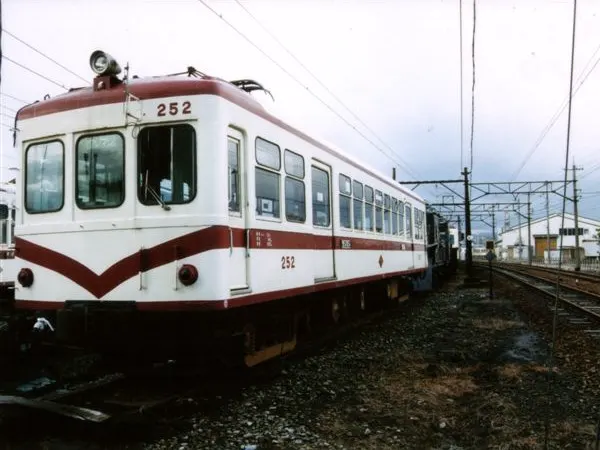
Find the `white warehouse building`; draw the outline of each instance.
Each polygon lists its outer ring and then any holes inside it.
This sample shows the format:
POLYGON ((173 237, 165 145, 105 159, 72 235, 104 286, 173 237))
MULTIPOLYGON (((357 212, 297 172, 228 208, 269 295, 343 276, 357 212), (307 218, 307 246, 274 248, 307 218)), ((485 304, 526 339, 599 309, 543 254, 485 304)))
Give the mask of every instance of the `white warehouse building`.
MULTIPOLYGON (((505 229, 500 234, 496 252, 501 259, 522 260, 528 260, 531 251, 533 261, 547 261, 549 256, 552 260, 558 260, 562 236, 563 261, 569 261, 575 258, 576 254, 575 217, 571 214, 566 212, 563 226, 562 215, 558 213, 531 221, 531 232, 530 241, 528 241, 528 225, 526 220, 521 225, 505 229), (548 255, 548 245, 551 249, 548 255), (527 247, 529 242, 532 247, 527 247)), ((600 221, 579 216, 578 220, 579 236, 579 252, 581 260, 590 259, 598 259, 600 255, 600 247, 597 235, 600 228, 600 221)))

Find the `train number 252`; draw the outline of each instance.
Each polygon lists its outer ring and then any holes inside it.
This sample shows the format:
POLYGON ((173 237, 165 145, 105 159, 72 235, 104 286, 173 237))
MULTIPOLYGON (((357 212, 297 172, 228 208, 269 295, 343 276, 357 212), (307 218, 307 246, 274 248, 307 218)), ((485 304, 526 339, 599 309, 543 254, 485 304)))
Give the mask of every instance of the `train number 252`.
POLYGON ((284 269, 291 269, 295 268, 295 260, 294 256, 282 256, 281 259, 281 268, 284 269))
MULTIPOLYGON (((162 103, 157 106, 157 116, 166 116, 167 114, 172 115, 177 115, 180 111, 180 107, 179 102, 170 102, 167 109, 167 104, 162 103)), ((181 114, 191 114, 191 105, 190 101, 184 101, 181 105, 181 114)))

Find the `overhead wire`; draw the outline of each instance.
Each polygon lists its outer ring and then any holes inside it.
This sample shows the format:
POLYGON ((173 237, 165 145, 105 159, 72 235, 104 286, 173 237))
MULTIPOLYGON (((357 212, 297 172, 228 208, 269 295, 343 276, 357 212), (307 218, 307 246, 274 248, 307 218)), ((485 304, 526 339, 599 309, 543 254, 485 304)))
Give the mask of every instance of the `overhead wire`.
MULTIPOLYGON (((548 123, 544 128, 518 168, 513 174, 511 178, 514 180, 519 174, 539 147, 552 128, 558 120, 567 106, 570 98, 568 94, 548 123)), ((598 65, 600 62, 600 55, 598 58, 586 74, 585 72, 587 68, 591 63, 596 55, 600 50, 600 44, 599 44, 580 73, 577 79, 578 84, 573 93, 573 98, 585 82, 598 65)))
POLYGON ((459 47, 460 69, 460 84, 459 88, 460 96, 460 163, 459 172, 463 171, 464 151, 464 109, 463 102, 464 98, 463 93, 463 21, 462 4, 462 0, 458 0, 459 2, 459 47))
POLYGON ((473 165, 473 147, 474 133, 475 111, 475 87, 476 81, 475 74, 476 68, 475 55, 476 21, 476 0, 473 0, 473 20, 472 43, 472 77, 471 100, 471 123, 470 146, 470 171, 472 177, 473 165))
POLYGON ((88 84, 90 84, 89 80, 76 73, 63 65, 54 59, 50 57, 41 51, 37 49, 12 33, 5 29, 3 31, 14 39, 21 43, 55 64, 76 77, 88 84))
POLYGON ((382 148, 375 143, 346 119, 336 111, 327 103, 305 85, 267 53, 233 25, 219 13, 211 7, 203 0, 196 0, 199 2, 215 15, 222 20, 239 35, 291 78, 328 109, 354 130, 375 148, 393 161, 399 164, 400 168, 416 180, 418 178, 410 167, 396 159, 392 156, 385 153, 382 148))
POLYGON ((2 108, 14 113, 18 113, 16 112, 18 111, 11 108, 4 105, 2 105, 2 108))
MULTIPOLYGON (((566 209, 568 173, 570 150, 571 126, 573 90, 573 79, 575 48, 577 5, 577 0, 574 0, 573 8, 572 38, 570 68, 569 93, 567 127, 565 152, 564 179, 562 201, 562 207, 561 228, 565 229, 565 219, 566 209)), ((554 386, 552 374, 552 367, 556 350, 556 344, 558 309, 560 290, 560 273, 564 248, 563 243, 563 234, 560 235, 558 270, 556 280, 555 295, 552 328, 552 341, 550 350, 547 361, 548 399, 552 398, 551 391, 554 386)), ((548 449, 549 441, 549 419, 546 415, 545 424, 545 445, 548 449)))
POLYGON ((20 63, 19 63, 4 55, 3 54, 2 58, 7 60, 16 65, 42 78, 66 90, 68 90, 68 88, 60 83, 44 75, 39 73, 28 67, 20 63))
POLYGON ((583 175, 579 178, 580 180, 587 177, 588 176, 600 169, 600 163, 597 163, 597 164, 593 166, 583 175))
POLYGON ((18 101, 24 104, 29 104, 30 102, 23 100, 19 98, 3 92, 0 92, 0 96, 4 96, 12 99, 16 101, 18 101))
POLYGON ((405 161, 384 141, 361 119, 319 79, 316 75, 301 62, 287 47, 282 44, 280 40, 269 31, 239 0, 234 1, 276 42, 282 48, 314 79, 348 112, 376 138, 381 143, 386 147, 401 161, 408 166, 408 163, 405 161))

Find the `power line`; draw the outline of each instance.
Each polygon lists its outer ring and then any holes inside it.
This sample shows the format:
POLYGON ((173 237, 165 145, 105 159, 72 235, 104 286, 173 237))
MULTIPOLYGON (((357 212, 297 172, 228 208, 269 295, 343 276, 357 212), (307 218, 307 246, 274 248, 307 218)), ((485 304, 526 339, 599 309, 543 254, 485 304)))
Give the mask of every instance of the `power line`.
POLYGON ((590 175, 600 169, 600 163, 599 163, 594 166, 591 167, 589 171, 580 177, 580 180, 590 175))
POLYGON ((407 165, 397 160, 394 160, 394 157, 388 155, 376 144, 347 120, 336 111, 328 104, 313 92, 293 75, 245 35, 240 31, 220 14, 212 8, 203 0, 197 0, 203 5, 223 21, 238 34, 290 77, 327 108, 353 129, 374 147, 393 161, 398 163, 402 169, 404 165, 404 171, 418 180, 418 178, 407 165))
POLYGON ((45 54, 24 41, 12 33, 5 29, 3 31, 10 36, 28 47, 45 58, 49 60, 76 77, 82 80, 88 84, 90 84, 89 80, 86 79, 81 76, 45 54))
POLYGON ((30 102, 23 100, 19 98, 13 96, 9 94, 7 94, 3 92, 1 92, 0 95, 3 96, 7 97, 20 102, 24 104, 29 104, 30 102))
MULTIPOLYGON (((577 0, 574 0, 573 10, 572 38, 570 68, 569 93, 566 145, 565 152, 564 180, 562 200, 562 209, 561 228, 565 228, 565 219, 567 195, 567 186, 570 148, 571 126, 573 91, 573 76, 575 48, 576 28, 577 0)), ((548 361, 548 366, 552 366, 554 357, 556 352, 556 343, 558 308, 560 288, 560 275, 557 273, 553 316, 552 337, 552 343, 548 361)), ((563 253, 563 235, 561 234, 560 239, 558 269, 560 272, 561 268, 563 253)), ((550 391, 554 386, 554 377, 550 376, 550 367, 548 367, 548 394, 552 393, 550 391)), ((549 438, 549 418, 546 418, 545 425, 545 445, 548 446, 549 438)), ((572 176, 575 178, 575 171, 572 176)), ((547 396, 551 399, 551 394, 547 396)))
MULTIPOLYGON (((525 166, 531 157, 539 147, 551 129, 556 123, 567 106, 570 97, 567 95, 559 107, 546 126, 542 131, 540 135, 532 147, 515 173, 513 174, 512 179, 514 180, 525 166)), ((586 69, 590 64, 600 49, 600 44, 599 44, 581 72, 578 77, 578 85, 573 93, 573 97, 575 96, 581 87, 600 62, 600 56, 580 82, 579 80, 584 74, 586 69)))
POLYGON ((68 88, 61 84, 33 70, 28 67, 9 58, 4 55, 3 54, 3 59, 5 59, 22 68, 46 80, 66 90, 68 90, 68 88))
POLYGON ((473 0, 473 21, 472 44, 472 88, 471 123, 470 148, 470 169, 471 175, 473 170, 473 149, 474 127, 475 101, 475 81, 476 83, 475 74, 475 48, 476 26, 476 0, 473 0))
POLYGON ((17 111, 4 105, 3 104, 2 108, 11 111, 9 112, 17 113, 17 111))
POLYGON ((362 120, 351 110, 311 71, 287 48, 282 44, 280 40, 269 31, 239 0, 234 1, 281 47, 309 74, 347 111, 360 123, 380 142, 402 161, 407 167, 408 165, 396 152, 385 142, 362 120))
POLYGON ((463 38, 463 31, 462 0, 459 0, 459 44, 460 66, 460 134, 460 166, 459 171, 463 171, 463 160, 464 144, 463 105, 463 38))

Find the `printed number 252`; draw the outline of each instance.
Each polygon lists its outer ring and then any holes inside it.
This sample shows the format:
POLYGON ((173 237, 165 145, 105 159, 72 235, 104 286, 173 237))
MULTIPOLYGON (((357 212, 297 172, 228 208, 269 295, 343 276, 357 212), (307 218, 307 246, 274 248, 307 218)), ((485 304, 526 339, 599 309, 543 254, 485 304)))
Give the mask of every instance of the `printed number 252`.
POLYGON ((282 256, 281 259, 281 268, 284 269, 288 269, 295 268, 295 261, 294 256, 282 256))
POLYGON ((166 104, 162 103, 157 106, 157 116, 164 116, 168 114, 171 115, 177 115, 180 111, 182 115, 183 114, 191 114, 191 103, 188 101, 184 101, 181 105, 181 110, 178 102, 172 102, 168 104, 168 110, 166 104))

